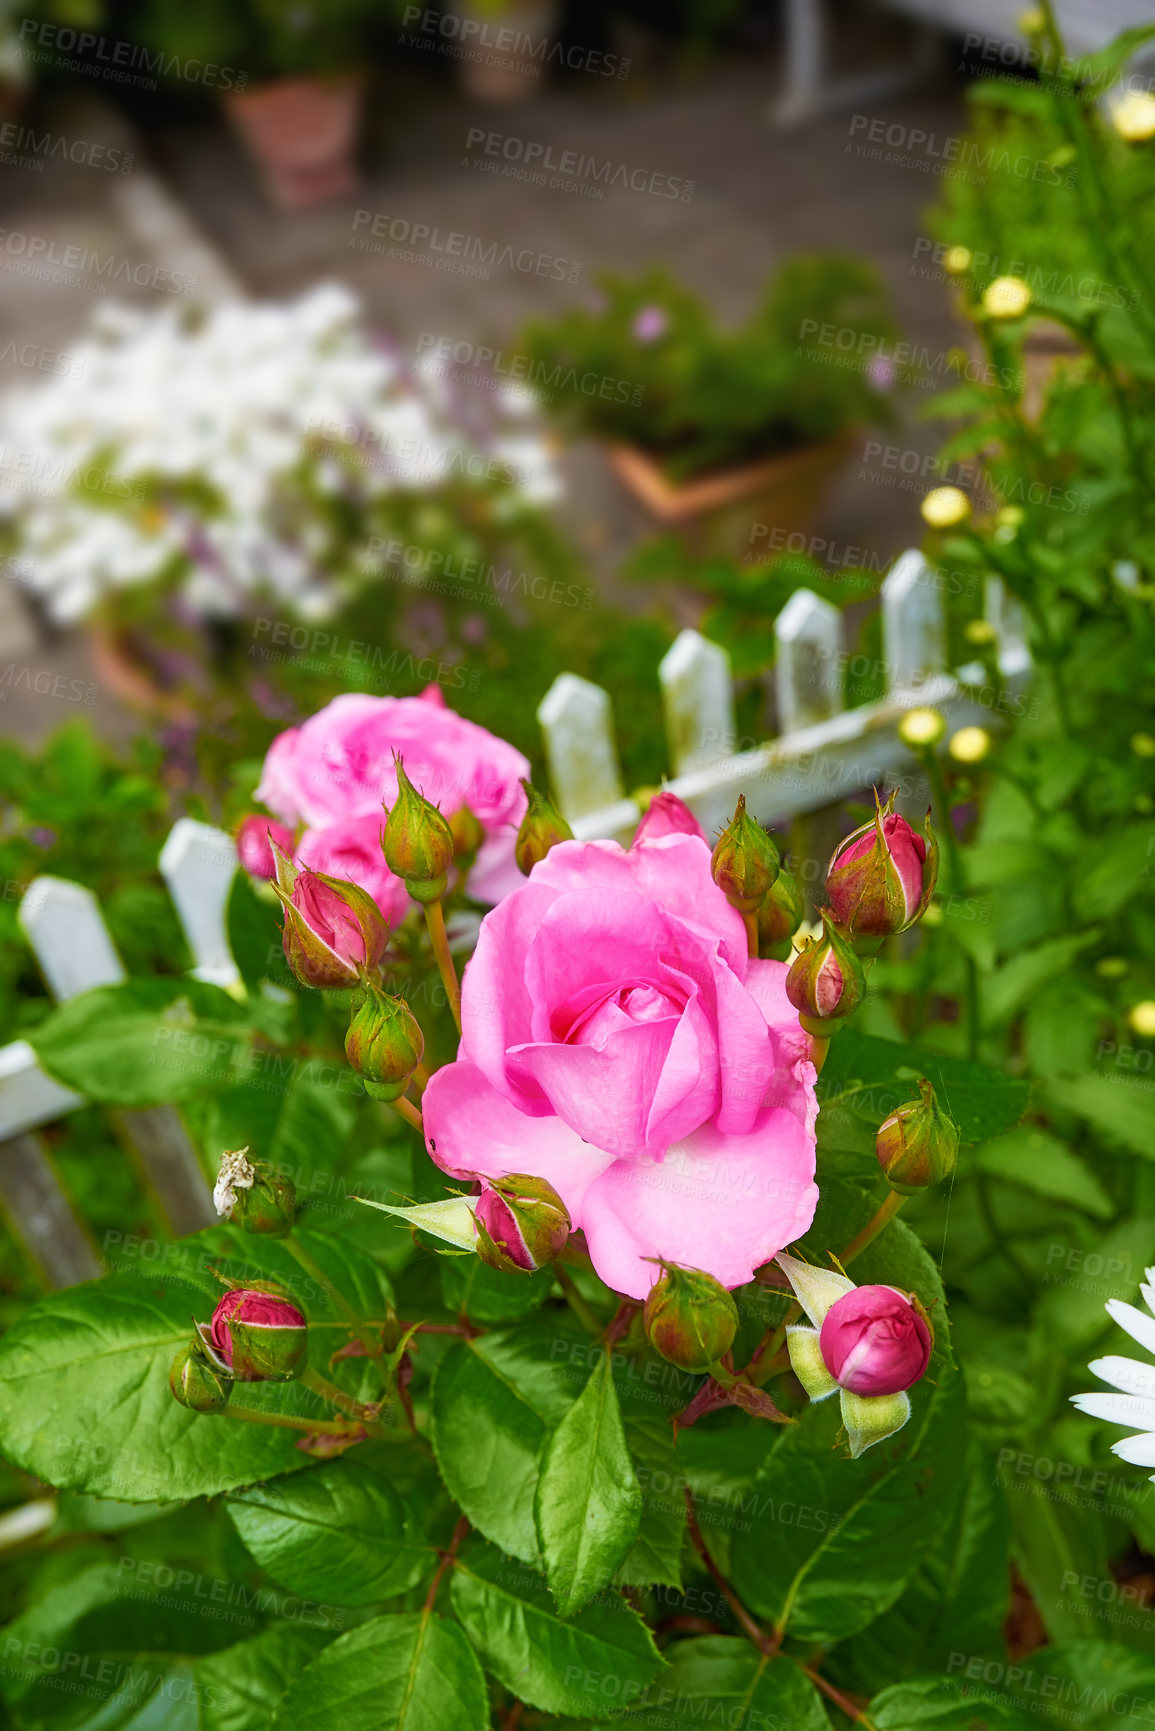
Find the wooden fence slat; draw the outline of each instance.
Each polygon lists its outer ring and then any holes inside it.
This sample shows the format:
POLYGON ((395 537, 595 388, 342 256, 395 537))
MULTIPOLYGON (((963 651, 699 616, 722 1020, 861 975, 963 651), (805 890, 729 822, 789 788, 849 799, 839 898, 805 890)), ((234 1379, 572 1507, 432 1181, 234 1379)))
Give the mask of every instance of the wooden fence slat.
POLYGON ((672 768, 677 776, 732 756, 736 732, 732 677, 728 653, 719 645, 711 642, 695 630, 683 629, 659 665, 667 737, 672 768))
POLYGON ((620 804, 625 798, 615 739, 610 696, 602 688, 576 675, 564 673, 556 678, 536 712, 543 732, 552 790, 561 812, 570 822, 590 812, 620 804))
POLYGON ((808 589, 797 590, 775 621, 775 634, 777 641, 776 680, 779 733, 784 735, 835 717, 843 708, 841 657, 841 617, 838 610, 808 589))
POLYGON ((928 676, 941 672, 945 664, 945 620, 940 576, 916 549, 903 553, 881 585, 881 595, 884 655, 888 691, 905 691, 922 686, 928 676))
POLYGON ((27 1041, 19 1040, 0 1047, 0 1141, 53 1121, 84 1105, 84 1098, 49 1077, 40 1067, 34 1050, 27 1041))
POLYGON ((232 956, 227 935, 227 906, 238 862, 233 838, 218 828, 184 817, 176 822, 161 851, 158 863, 194 958, 193 976, 230 989, 241 977, 232 956))
POLYGON ((15 1233, 52 1288, 68 1286, 100 1276, 102 1269, 97 1251, 66 1196, 38 1138, 25 1132, 0 1144, 0 1199, 15 1233))

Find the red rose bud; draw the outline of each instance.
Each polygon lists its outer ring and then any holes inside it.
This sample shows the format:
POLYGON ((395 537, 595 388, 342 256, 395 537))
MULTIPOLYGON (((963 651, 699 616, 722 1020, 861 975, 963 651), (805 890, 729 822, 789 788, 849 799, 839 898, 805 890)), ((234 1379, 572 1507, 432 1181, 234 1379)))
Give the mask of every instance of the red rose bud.
POLYGON ((666 1360, 689 1372, 705 1372, 723 1356, 733 1344, 739 1321, 736 1305, 729 1291, 707 1273, 662 1262, 663 1274, 651 1289, 644 1306, 644 1322, 647 1339, 666 1360))
POLYGON ((467 805, 463 805, 450 817, 449 822, 456 859, 472 863, 485 839, 485 830, 480 821, 467 805))
POLYGON ((876 1150, 879 1162, 892 1188, 905 1196, 937 1183, 951 1174, 955 1167, 960 1137, 959 1129, 939 1106, 932 1084, 925 1077, 919 1084, 921 1099, 901 1105, 879 1127, 876 1137, 876 1150))
POLYGON ((933 894, 938 874, 938 844, 927 816, 925 841, 904 818, 892 812, 893 794, 885 807, 879 806, 872 820, 858 829, 839 846, 830 862, 825 887, 826 899, 836 921, 855 936, 880 938, 904 931, 920 919, 933 894))
POLYGON ((370 989, 362 1003, 354 1010, 345 1039, 345 1052, 351 1066, 364 1080, 367 1092, 375 1099, 392 1102, 403 1094, 424 1053, 424 1038, 419 1024, 404 1000, 370 989))
POLYGON ((421 904, 436 902, 444 894, 455 853, 454 836, 449 822, 437 807, 414 788, 405 772, 402 759, 398 756, 396 762, 398 789, 397 798, 388 813, 382 840, 383 853, 390 871, 404 880, 409 894, 421 904))
POLYGON ((319 989, 348 989, 358 984, 366 972, 378 966, 390 933, 374 899, 355 884, 304 868, 298 870, 274 842, 276 876, 273 887, 284 909, 283 948, 289 967, 300 984, 319 989))
POLYGON ((819 939, 808 939, 789 969, 784 986, 788 999, 799 1012, 803 1027, 814 1034, 815 1025, 849 1015, 857 1008, 865 995, 866 983, 862 962, 836 924, 822 915, 823 936, 819 939))
POLYGON ((790 872, 782 869, 756 914, 760 954, 779 944, 787 943, 797 930, 803 919, 805 905, 802 890, 790 872))
POLYGON ((477 1203, 474 1217, 479 1240, 478 1253, 490 1267, 528 1272, 533 1272, 552 1261, 566 1245, 572 1222, 564 1203, 548 1181, 529 1175, 515 1174, 488 1181, 477 1203))
POLYGON ((757 912, 780 873, 780 860, 777 848, 767 832, 746 813, 745 796, 739 796, 733 818, 719 837, 712 854, 712 870, 715 883, 722 889, 731 905, 744 914, 757 912))
POLYGON ((840 1386, 856 1395, 872 1397, 895 1394, 907 1389, 925 1374, 933 1348, 933 1336, 926 1313, 917 1299, 888 1285, 859 1286, 834 1302, 827 1311, 820 1329, 821 1354, 828 1369, 840 1386))
POLYGON ((232 1377, 211 1361, 197 1340, 180 1350, 174 1360, 169 1375, 170 1389, 175 1399, 183 1406, 195 1412, 204 1413, 220 1411, 228 1404, 232 1388, 232 1377))
POLYGON ((541 793, 525 778, 520 782, 526 793, 528 804, 515 841, 515 858, 518 869, 528 877, 534 866, 558 843, 574 839, 573 832, 548 795, 541 793))
POLYGON ((216 1306, 208 1333, 209 1342, 237 1381, 289 1381, 298 1375, 306 1360, 308 1339, 306 1319, 298 1309, 284 1298, 253 1290, 238 1290, 227 1293, 216 1306))
POLYGON ((244 818, 238 828, 235 839, 239 863, 250 876, 267 880, 276 875, 276 866, 271 841, 287 853, 291 853, 294 839, 291 831, 283 824, 257 813, 251 813, 244 818))
POLYGON ((294 1225, 296 1210, 295 1188, 291 1180, 259 1161, 249 1161, 247 1148, 223 1153, 213 1197, 217 1213, 248 1232, 275 1237, 285 1236, 294 1225))
POLYGON ((633 838, 632 847, 654 841, 671 834, 686 834, 696 836, 703 840, 707 839, 705 832, 689 808, 678 796, 667 790, 661 790, 651 798, 633 838))

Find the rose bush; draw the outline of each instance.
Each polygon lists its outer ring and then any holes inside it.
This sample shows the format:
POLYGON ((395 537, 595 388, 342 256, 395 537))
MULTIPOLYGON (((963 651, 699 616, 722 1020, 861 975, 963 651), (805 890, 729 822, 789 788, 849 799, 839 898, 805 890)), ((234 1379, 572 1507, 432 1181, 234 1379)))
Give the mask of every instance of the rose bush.
POLYGON ((654 1257, 689 1264, 735 1287, 809 1227, 815 1209, 815 1073, 808 1040, 786 998, 784 963, 748 957, 744 923, 712 880, 707 844, 693 836, 673 832, 625 851, 613 842, 559 844, 534 869, 529 880, 486 918, 464 980, 461 1055, 433 1077, 423 1102, 428 1145, 436 1162, 451 1175, 497 1177, 521 1171, 548 1179, 562 1198, 604 1282, 622 1293, 644 1299, 656 1277, 654 1257))

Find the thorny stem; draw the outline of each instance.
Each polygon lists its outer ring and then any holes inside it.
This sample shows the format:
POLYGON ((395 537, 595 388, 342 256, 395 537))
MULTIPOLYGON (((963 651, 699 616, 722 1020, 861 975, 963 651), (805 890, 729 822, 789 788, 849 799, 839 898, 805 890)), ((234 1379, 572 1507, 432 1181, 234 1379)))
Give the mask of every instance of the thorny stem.
POLYGON ((374 1431, 374 1423, 366 1417, 362 1404, 328 1379, 307 1368, 301 1374, 298 1380, 305 1386, 336 1407, 348 1417, 366 1425, 370 1432, 374 1431))
POLYGON ((799 1668, 815 1685, 829 1699, 849 1718, 869 1731, 875 1731, 873 1723, 864 1711, 855 1705, 853 1701, 825 1679, 812 1667, 803 1665, 799 1668))
POLYGON ((871 1220, 851 1242, 839 1259, 844 1267, 873 1241, 902 1206, 907 1197, 892 1189, 871 1220))
POLYGON ((422 1609, 425 1614, 432 1612, 442 1580, 449 1568, 453 1566, 460 1545, 470 1529, 468 1518, 463 1515, 459 1519, 452 1533, 449 1545, 441 1554, 422 1609))
POLYGON ((710 1554, 699 1526, 691 1489, 687 1484, 684 1489, 688 1528, 695 1549, 730 1608, 743 1631, 761 1653, 772 1658, 777 1652, 779 1643, 765 1633, 746 1609, 710 1554))
POLYGON ((455 967, 449 948, 442 905, 439 900, 424 905, 425 919, 441 979, 446 991, 451 1011, 459 1034, 462 1026, 460 990, 455 967))
POLYGON ((759 946, 757 917, 755 913, 743 913, 743 918, 747 939, 749 957, 757 960, 759 952, 759 946))
POLYGON ((348 1435, 351 1430, 362 1428, 342 1420, 322 1421, 275 1414, 240 1410, 231 1406, 224 1408, 224 1415, 234 1420, 281 1428, 288 1428, 314 1433, 338 1436, 348 1435))

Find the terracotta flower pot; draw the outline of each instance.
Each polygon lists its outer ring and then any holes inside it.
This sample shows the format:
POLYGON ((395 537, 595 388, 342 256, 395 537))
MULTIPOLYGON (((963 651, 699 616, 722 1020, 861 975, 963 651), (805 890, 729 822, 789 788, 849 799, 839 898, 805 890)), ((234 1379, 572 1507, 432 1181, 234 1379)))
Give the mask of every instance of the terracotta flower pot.
POLYGON ((191 724, 197 714, 187 698, 163 687, 157 669, 142 656, 130 633, 102 622, 94 622, 88 630, 92 662, 104 686, 127 707, 145 714, 159 723, 191 724))
POLYGON ((547 55, 557 31, 558 8, 554 0, 517 0, 500 11, 476 9, 466 0, 459 0, 451 9, 470 29, 468 36, 463 31, 453 49, 459 61, 461 86, 468 96, 483 101, 504 103, 523 100, 543 90, 548 74, 547 55))
POLYGON ((755 525, 783 531, 785 535, 812 532, 833 479, 848 457, 856 441, 853 430, 837 437, 681 484, 671 483, 652 456, 636 446, 614 445, 607 447, 608 460, 619 480, 660 527, 677 531, 694 554, 717 553, 750 563, 773 557, 768 535, 752 536, 755 525))
POLYGON ((358 73, 325 79, 306 77, 281 80, 249 90, 229 92, 225 99, 233 121, 260 168, 271 199, 281 209, 297 209, 323 203, 348 193, 356 183, 355 155, 363 98, 363 80, 358 73))

